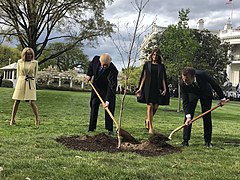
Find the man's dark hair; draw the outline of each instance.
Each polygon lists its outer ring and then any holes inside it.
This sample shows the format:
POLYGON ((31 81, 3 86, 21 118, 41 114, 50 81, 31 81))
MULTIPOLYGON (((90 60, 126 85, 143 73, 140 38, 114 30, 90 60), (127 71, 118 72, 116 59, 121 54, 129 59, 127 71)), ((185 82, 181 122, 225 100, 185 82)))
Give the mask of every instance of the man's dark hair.
POLYGON ((194 68, 190 67, 185 67, 182 71, 182 75, 184 76, 191 75, 192 77, 195 76, 196 71, 195 70, 194 68))

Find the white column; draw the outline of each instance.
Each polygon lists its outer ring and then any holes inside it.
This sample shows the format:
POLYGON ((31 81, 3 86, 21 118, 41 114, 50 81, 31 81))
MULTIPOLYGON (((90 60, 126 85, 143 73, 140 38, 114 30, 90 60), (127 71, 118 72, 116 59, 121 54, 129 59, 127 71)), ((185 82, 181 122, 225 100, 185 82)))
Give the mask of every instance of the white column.
POLYGON ((6 79, 6 71, 4 71, 3 79, 6 79))
POLYGON ((13 69, 12 71, 12 80, 14 80, 14 73, 15 73, 13 69))
MULTIPOLYGON (((228 80, 230 82, 232 82, 232 79, 231 75, 232 71, 231 73, 232 69, 231 64, 227 65, 226 71, 228 80)), ((229 51, 227 52, 229 59, 231 56, 231 50, 227 50, 229 51)))
POLYGON ((228 66, 227 64, 226 74, 227 72, 227 77, 230 83, 231 81, 232 83, 231 70, 232 72, 231 65, 231 64, 229 64, 228 66))
POLYGON ((61 87, 61 78, 59 78, 59 87, 61 87))
POLYGON ((84 87, 84 81, 82 81, 81 86, 82 90, 84 87))
POLYGON ((70 88, 72 88, 73 84, 72 78, 70 81, 70 88))
POLYGON ((233 86, 237 86, 237 85, 239 82, 239 71, 235 71, 237 70, 233 71, 232 76, 233 74, 233 77, 232 82, 233 80, 232 84, 233 86))
POLYGON ((18 81, 14 80, 13 81, 13 88, 17 87, 16 86, 16 82, 18 81))

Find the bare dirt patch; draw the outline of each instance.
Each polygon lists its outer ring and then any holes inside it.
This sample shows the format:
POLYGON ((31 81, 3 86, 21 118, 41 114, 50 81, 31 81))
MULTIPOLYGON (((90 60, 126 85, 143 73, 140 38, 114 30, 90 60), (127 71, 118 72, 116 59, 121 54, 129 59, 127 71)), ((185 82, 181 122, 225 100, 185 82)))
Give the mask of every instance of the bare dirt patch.
POLYGON ((174 147, 166 142, 167 139, 164 135, 158 134, 149 137, 147 140, 138 142, 136 143, 124 141, 124 138, 120 148, 117 148, 117 138, 112 136, 106 135, 105 133, 101 133, 93 136, 83 135, 85 136, 74 136, 66 137, 62 136, 56 139, 56 141, 62 144, 71 149, 78 150, 95 152, 99 151, 103 151, 111 153, 122 152, 133 152, 139 154, 143 156, 156 156, 163 155, 180 152, 180 148, 174 147))

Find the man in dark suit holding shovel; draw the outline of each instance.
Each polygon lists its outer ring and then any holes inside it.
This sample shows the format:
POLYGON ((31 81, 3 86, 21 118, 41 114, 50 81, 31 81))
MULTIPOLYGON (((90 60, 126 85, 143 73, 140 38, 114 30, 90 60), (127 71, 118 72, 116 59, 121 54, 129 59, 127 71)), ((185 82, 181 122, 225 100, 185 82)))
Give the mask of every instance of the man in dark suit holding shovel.
MULTIPOLYGON (((203 113, 210 109, 212 105, 213 94, 212 90, 213 88, 221 100, 219 105, 223 106, 226 102, 226 98, 224 96, 223 92, 220 87, 213 78, 208 75, 205 71, 199 70, 189 67, 183 69, 182 74, 182 79, 180 83, 182 97, 183 103, 183 107, 185 115, 185 119, 184 121, 185 125, 183 132, 183 139, 182 146, 189 146, 188 142, 190 139, 192 123, 191 121, 194 115, 194 114, 198 100, 200 100, 202 112, 203 113)), ((212 147, 211 138, 212 140, 212 127, 211 112, 203 116, 204 130, 204 134, 205 146, 212 147)))
MULTIPOLYGON (((115 105, 116 99, 116 95, 117 79, 118 71, 112 62, 111 63, 112 59, 109 54, 101 54, 101 56, 95 56, 93 59, 89 64, 89 65, 86 78, 87 81, 91 81, 93 76, 93 84, 96 89, 105 103, 103 105, 104 108, 108 107, 108 108, 113 115, 114 115, 115 105)), ((93 131, 96 129, 97 121, 99 106, 101 102, 96 93, 92 89, 91 96, 90 104, 91 110, 90 115, 89 132, 93 131)), ((107 112, 105 110, 105 127, 108 131, 109 135, 113 135, 113 121, 107 112)))

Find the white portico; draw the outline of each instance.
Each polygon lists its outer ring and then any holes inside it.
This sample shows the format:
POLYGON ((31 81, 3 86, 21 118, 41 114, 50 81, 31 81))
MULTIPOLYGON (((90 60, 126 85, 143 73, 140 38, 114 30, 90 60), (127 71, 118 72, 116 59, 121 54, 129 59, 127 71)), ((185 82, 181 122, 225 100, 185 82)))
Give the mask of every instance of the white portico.
POLYGON ((13 88, 15 88, 17 79, 17 74, 16 76, 17 70, 17 63, 14 63, 10 64, 7 66, 0 68, 2 71, 3 69, 3 79, 9 80, 13 82, 13 88))

